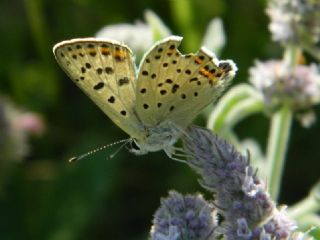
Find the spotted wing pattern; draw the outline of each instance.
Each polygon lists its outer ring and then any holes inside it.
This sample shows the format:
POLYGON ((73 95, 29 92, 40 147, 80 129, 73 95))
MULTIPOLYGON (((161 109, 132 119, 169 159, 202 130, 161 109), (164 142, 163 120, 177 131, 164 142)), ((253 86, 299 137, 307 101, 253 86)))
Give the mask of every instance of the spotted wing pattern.
POLYGON ((206 106, 217 98, 235 74, 236 68, 232 61, 219 61, 210 51, 203 47, 195 54, 182 55, 177 49, 182 39, 181 37, 171 36, 156 44, 145 56, 140 65, 138 76, 136 93, 137 97, 136 107, 137 113, 144 125, 152 127, 156 126, 165 121, 170 121, 183 128, 187 127, 198 113, 206 106))
POLYGON ((135 93, 136 84, 135 67, 130 49, 124 45, 112 40, 102 40, 90 38, 84 38, 64 41, 54 46, 54 54, 59 64, 77 86, 81 88, 86 95, 93 100, 108 117, 132 137, 139 138, 142 133, 142 127, 140 122, 137 118, 134 110, 136 103, 136 91, 135 93))

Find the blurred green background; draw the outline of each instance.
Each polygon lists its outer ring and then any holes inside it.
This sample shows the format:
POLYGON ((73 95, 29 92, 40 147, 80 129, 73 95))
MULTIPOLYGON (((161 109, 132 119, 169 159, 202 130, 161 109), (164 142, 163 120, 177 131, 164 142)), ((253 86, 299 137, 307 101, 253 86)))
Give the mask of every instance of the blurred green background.
MULTIPOLYGON (((223 18, 227 39, 227 44, 220 57, 233 59, 240 69, 233 83, 247 82, 248 70, 256 58, 262 60, 282 56, 282 49, 276 44, 271 42, 270 35, 267 29, 268 19, 264 13, 265 1, 230 0, 192 1, 185 0, 157 1, 135 0, 128 1, 124 0, 111 1, 101 0, 23 0, 1 0, 0 5, 0 50, 0 97, 8 99, 18 108, 25 111, 38 113, 44 121, 45 129, 41 135, 28 137, 29 150, 19 161, 2 158, 0 184, 0 240, 33 239, 65 240, 76 239, 129 239, 147 239, 153 214, 159 205, 161 197, 166 196, 171 188, 183 193, 192 193, 200 191, 210 197, 197 183, 197 177, 186 165, 170 160, 163 152, 153 153, 142 156, 136 156, 124 150, 111 160, 106 160, 107 155, 115 151, 116 147, 103 151, 75 164, 68 164, 67 160, 70 156, 88 151, 101 145, 110 143, 127 137, 125 133, 115 126, 66 76, 55 61, 52 51, 53 44, 66 39, 92 36, 105 25, 120 23, 132 23, 139 18, 142 22, 145 9, 151 9, 161 18, 174 34, 183 36, 182 52, 198 51, 207 25, 212 18, 219 17, 223 18)), ((309 129, 304 129, 295 121, 290 142, 287 166, 284 176, 280 202, 289 205, 304 197, 319 176, 320 163, 319 138, 320 123, 309 129)), ((269 121, 266 116, 253 116, 239 125, 236 130, 241 137, 255 136, 265 147, 269 121)), ((205 119, 200 117, 196 120, 199 125, 205 126, 205 119)), ((319 106, 316 110, 318 118, 320 118, 319 106)))

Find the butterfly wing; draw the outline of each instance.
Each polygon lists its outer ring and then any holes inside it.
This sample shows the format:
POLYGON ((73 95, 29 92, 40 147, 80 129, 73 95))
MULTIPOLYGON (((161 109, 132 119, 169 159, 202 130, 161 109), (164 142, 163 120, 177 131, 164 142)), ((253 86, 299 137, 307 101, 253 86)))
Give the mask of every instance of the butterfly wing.
POLYGON ((130 49, 124 45, 112 40, 102 40, 90 38, 83 38, 64 41, 55 45, 53 49, 54 54, 59 64, 77 86, 81 88, 86 95, 93 100, 108 117, 117 125, 131 136, 139 138, 141 131, 141 125, 134 112, 134 108, 136 100, 135 93, 136 84, 135 67, 130 49))
POLYGON ((145 56, 140 65, 137 83, 137 100, 136 107, 138 115, 144 125, 151 126, 156 126, 165 121, 170 121, 184 128, 189 125, 195 116, 206 106, 217 98, 221 92, 230 81, 235 74, 236 68, 232 61, 218 61, 213 53, 202 47, 196 54, 182 55, 177 49, 182 39, 181 37, 171 36, 156 44, 145 56))

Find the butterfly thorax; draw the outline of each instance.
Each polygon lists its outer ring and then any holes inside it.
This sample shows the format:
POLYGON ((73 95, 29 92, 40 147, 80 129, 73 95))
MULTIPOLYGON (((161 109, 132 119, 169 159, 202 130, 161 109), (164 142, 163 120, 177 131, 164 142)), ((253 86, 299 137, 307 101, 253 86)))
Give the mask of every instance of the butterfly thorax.
POLYGON ((141 139, 135 139, 135 143, 139 146, 139 150, 135 150, 132 152, 139 154, 144 154, 148 152, 153 152, 161 150, 165 150, 167 152, 172 146, 181 136, 183 134, 183 130, 181 129, 173 123, 169 121, 166 121, 156 126, 150 127, 145 127, 145 138, 141 139))

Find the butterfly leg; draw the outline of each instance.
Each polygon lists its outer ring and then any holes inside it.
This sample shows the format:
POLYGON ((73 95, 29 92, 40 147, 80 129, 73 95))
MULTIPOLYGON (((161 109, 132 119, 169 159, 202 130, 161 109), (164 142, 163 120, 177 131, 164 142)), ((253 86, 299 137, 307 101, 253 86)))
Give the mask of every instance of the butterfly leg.
POLYGON ((164 148, 164 150, 168 157, 172 159, 173 160, 184 163, 186 163, 186 158, 187 160, 188 156, 184 151, 182 148, 178 148, 173 146, 168 147, 164 148))

